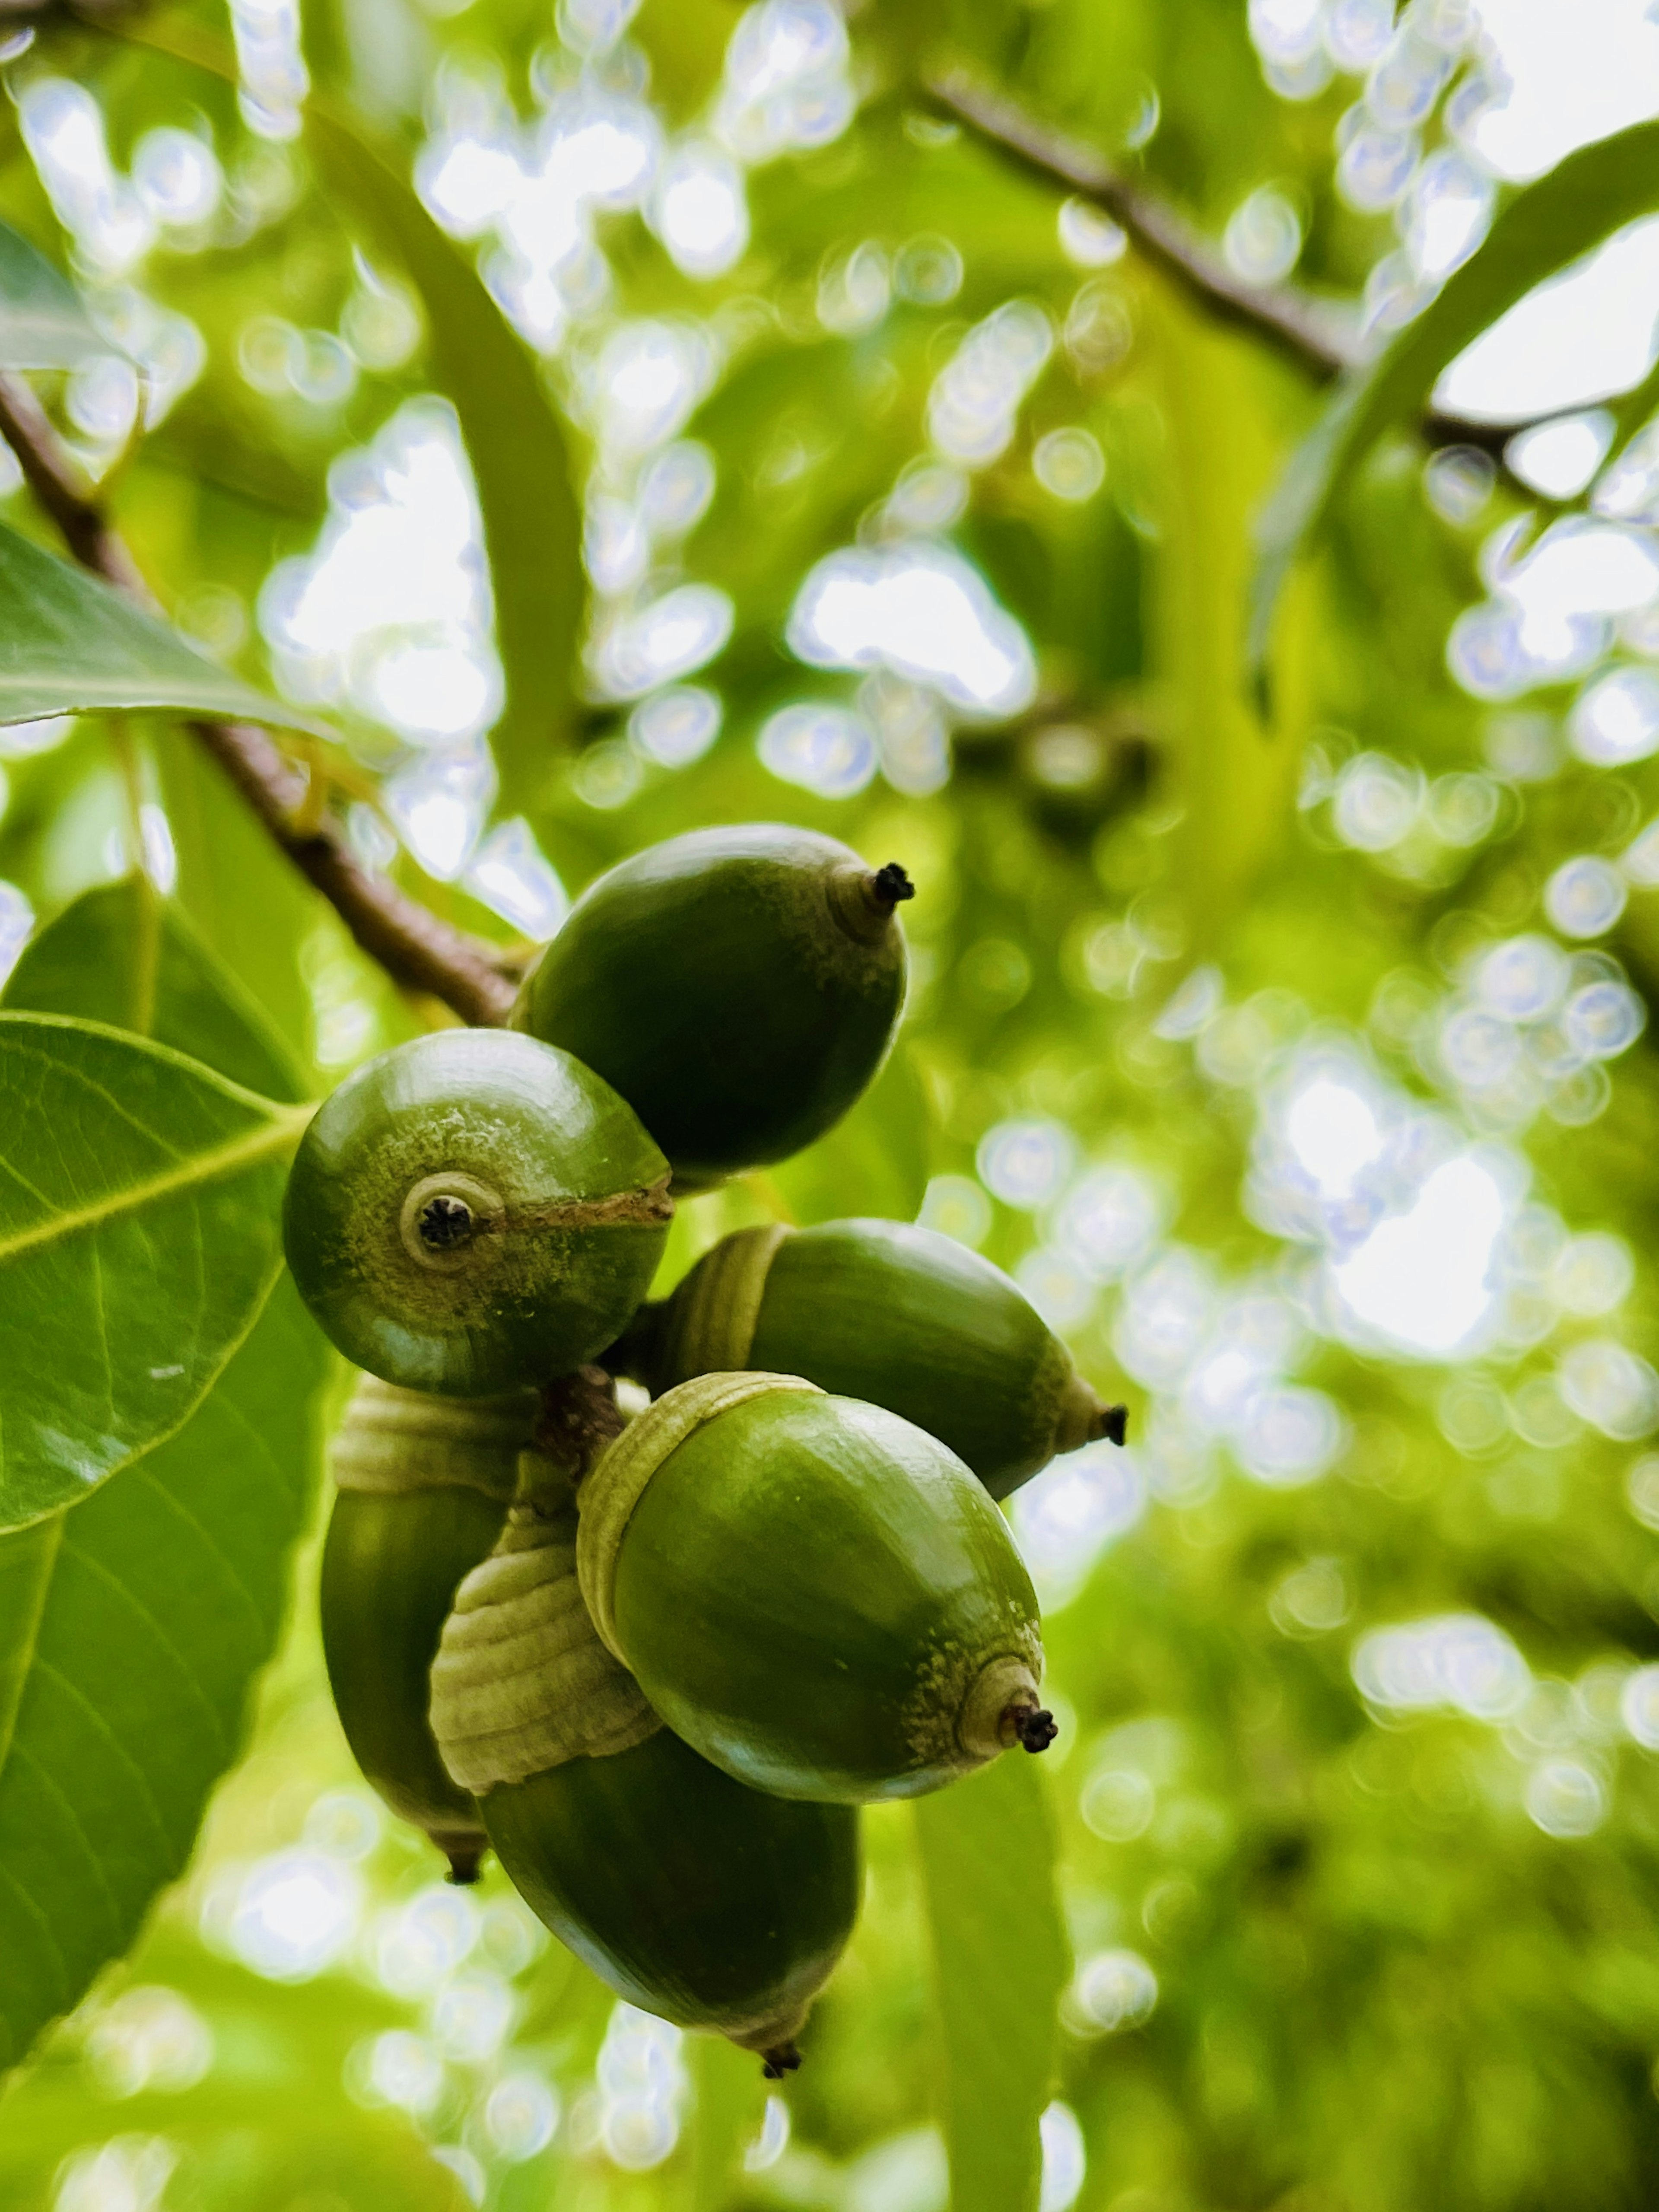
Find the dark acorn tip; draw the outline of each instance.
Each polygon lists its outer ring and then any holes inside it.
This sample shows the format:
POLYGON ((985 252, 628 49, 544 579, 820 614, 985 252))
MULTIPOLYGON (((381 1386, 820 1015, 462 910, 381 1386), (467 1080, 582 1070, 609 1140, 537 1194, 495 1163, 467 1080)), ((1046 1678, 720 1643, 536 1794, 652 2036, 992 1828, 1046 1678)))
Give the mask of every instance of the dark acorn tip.
POLYGON ((433 1197, 422 1210, 418 1220, 418 1233, 422 1243, 434 1250, 448 1251, 465 1242, 474 1231, 474 1219, 471 1208, 459 1196, 444 1194, 433 1197))
POLYGON ((1126 1444, 1128 1413, 1127 1404, 1118 1404, 1104 1407, 1099 1418, 1099 1433, 1105 1439, 1120 1447, 1126 1444))
POLYGON ((875 872, 870 884, 874 902, 890 913, 897 905, 915 896, 915 889, 903 867, 896 863, 888 863, 875 872))
POLYGON ((481 1877, 481 1865, 484 1844, 451 1844, 441 1846, 450 1863, 444 1880, 452 1885, 466 1887, 477 1884, 481 1877))
POLYGON ((1013 1731, 1027 1753, 1036 1754, 1045 1751, 1058 1736, 1059 1728, 1051 1712, 1045 1709, 1025 1706, 1012 1710, 1011 1717, 1013 1731))
POLYGON ((799 2069, 802 2063, 800 2052, 793 2040, 787 2040, 772 2047, 763 2054, 763 2076, 769 2081, 777 2081, 799 2069))

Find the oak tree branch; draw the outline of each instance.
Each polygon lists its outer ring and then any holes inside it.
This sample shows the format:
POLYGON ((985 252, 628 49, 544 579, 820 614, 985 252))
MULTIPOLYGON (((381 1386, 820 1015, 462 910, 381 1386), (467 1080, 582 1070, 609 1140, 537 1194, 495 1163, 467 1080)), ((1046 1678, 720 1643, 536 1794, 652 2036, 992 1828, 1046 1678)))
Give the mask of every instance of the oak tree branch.
MULTIPOLYGON (((1027 173, 1098 205, 1131 239, 1143 257, 1175 281, 1211 318, 1249 332, 1318 381, 1326 382, 1362 364, 1363 354, 1339 311, 1289 284, 1256 285, 1237 276, 1220 256, 1162 197, 1116 171, 1097 150, 1035 118, 1021 105, 960 68, 940 68, 925 78, 925 90, 940 110, 1027 173)), ((1422 418, 1423 434, 1435 446, 1469 445, 1498 458, 1522 424, 1461 417, 1431 410, 1422 418)))
MULTIPOLYGON (((198 720, 189 725, 193 735, 227 775, 276 845, 339 915, 359 946, 400 987, 439 999, 469 1024, 499 1025, 507 1019, 515 987, 498 965, 495 947, 453 927, 358 860, 337 819, 307 816, 307 779, 262 730, 242 723, 198 720)), ((82 565, 149 608, 155 605, 128 549, 78 475, 29 386, 14 376, 0 374, 0 434, 9 446, 32 491, 82 565)))

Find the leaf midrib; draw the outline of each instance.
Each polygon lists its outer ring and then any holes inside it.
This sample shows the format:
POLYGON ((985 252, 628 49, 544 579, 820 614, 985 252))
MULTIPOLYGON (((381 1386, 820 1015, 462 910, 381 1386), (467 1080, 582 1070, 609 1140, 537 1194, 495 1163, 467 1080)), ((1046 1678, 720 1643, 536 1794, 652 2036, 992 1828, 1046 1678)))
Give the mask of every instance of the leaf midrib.
POLYGON ((278 1109, 266 1123, 207 1152, 194 1154, 163 1172, 78 1208, 56 1213, 51 1218, 0 1239, 0 1267, 27 1250, 68 1237, 176 1193, 215 1180, 295 1146, 313 1110, 309 1105, 278 1109))

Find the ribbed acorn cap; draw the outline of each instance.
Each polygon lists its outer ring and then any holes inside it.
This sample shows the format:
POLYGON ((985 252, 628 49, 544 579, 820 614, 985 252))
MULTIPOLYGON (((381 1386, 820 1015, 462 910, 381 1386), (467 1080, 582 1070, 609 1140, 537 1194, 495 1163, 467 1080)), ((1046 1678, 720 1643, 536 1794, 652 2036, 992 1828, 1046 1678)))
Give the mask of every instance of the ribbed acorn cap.
POLYGON ((763 1372, 700 1374, 656 1399, 600 1455, 581 1485, 575 1564, 584 1599, 598 1635, 623 1664, 627 1659, 617 1639, 613 1604, 617 1558, 630 1516, 653 1474, 679 1445, 703 1425, 748 1401, 780 1391, 823 1395, 817 1386, 799 1377, 763 1372))
POLYGON ((544 1455, 526 1451, 520 1461, 520 1494, 495 1550, 460 1585, 432 1671, 431 1724, 445 1767, 457 1784, 480 1796, 498 1784, 519 1782, 575 1758, 613 1756, 642 1741, 661 1725, 634 1680, 597 1637, 576 1579, 576 1511, 568 1476, 544 1455))
POLYGON ((770 1269, 780 1247, 794 1231, 782 1224, 769 1224, 734 1232, 724 1238, 700 1260, 668 1304, 666 1339, 659 1358, 660 1379, 668 1380, 746 1368, 770 1269))
POLYGON ((514 1496, 520 1455, 532 1437, 539 1407, 536 1393, 527 1390, 477 1399, 458 1399, 401 1388, 365 1372, 360 1379, 328 1451, 331 1473, 338 1489, 387 1494, 463 1486, 507 1503, 514 1496))

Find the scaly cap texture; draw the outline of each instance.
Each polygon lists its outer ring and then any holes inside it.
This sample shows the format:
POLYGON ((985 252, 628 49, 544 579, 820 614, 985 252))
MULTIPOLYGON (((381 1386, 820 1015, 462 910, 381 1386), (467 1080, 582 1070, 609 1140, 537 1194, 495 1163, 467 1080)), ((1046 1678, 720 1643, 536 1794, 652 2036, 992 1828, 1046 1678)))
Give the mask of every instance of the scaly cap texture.
POLYGON ((458 1784, 480 1796, 498 1784, 518 1782, 575 1758, 613 1756, 642 1741, 661 1725, 634 1680, 599 1639, 582 1598, 576 1575, 577 1516, 568 1476, 545 1455, 528 1450, 521 1457, 519 1494, 495 1551, 461 1583, 432 1671, 431 1723, 446 1768, 458 1784))
POLYGON ((771 1224, 733 1232, 716 1245, 694 1267, 671 1303, 662 1370, 670 1378, 740 1370, 747 1365, 768 1276, 779 1247, 793 1232, 782 1224, 771 1224))
POLYGON ((478 1399, 457 1399, 400 1388, 363 1373, 329 1449, 329 1464, 338 1489, 391 1494, 437 1488, 469 1487, 507 1503, 514 1496, 519 1456, 534 1432, 538 1399, 529 1390, 478 1399))

